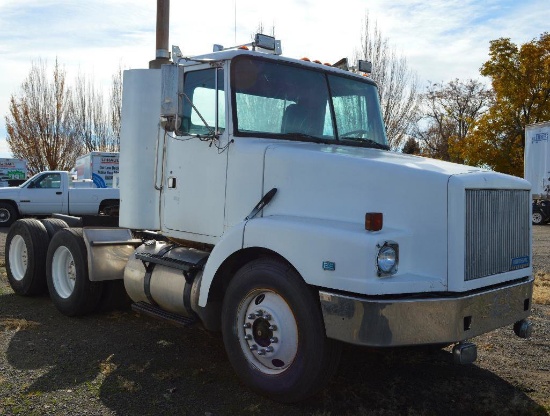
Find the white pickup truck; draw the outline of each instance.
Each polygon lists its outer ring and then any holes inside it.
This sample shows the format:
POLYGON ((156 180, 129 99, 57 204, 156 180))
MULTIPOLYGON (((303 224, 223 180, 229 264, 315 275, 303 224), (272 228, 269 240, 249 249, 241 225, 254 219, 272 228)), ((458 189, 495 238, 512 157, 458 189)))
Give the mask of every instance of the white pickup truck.
POLYGON ((8 227, 21 216, 48 216, 55 213, 79 216, 104 214, 113 215, 118 213, 119 199, 119 189, 75 188, 69 173, 64 171, 46 171, 37 174, 18 187, 12 187, 0 188, 0 227, 8 227))

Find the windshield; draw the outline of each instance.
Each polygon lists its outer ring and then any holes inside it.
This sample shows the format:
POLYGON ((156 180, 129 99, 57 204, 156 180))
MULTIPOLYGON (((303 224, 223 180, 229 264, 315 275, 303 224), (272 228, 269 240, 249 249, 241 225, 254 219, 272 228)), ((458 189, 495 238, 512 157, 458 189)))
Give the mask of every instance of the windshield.
POLYGON ((311 140, 324 142, 387 148, 387 141, 380 111, 376 86, 370 82, 356 77, 349 77, 247 56, 238 58, 233 62, 232 75, 235 135, 267 137, 301 140, 311 140))

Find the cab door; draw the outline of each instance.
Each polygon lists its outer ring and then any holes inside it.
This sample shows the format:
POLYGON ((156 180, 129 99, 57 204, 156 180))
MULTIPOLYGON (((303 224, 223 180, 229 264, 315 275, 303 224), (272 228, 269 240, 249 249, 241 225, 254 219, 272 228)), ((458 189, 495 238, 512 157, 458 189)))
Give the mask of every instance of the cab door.
POLYGON ((38 215, 49 215, 53 213, 64 213, 64 207, 66 210, 66 201, 68 200, 67 191, 67 184, 63 184, 64 177, 58 172, 49 172, 38 176, 28 184, 25 188, 22 188, 19 194, 19 205, 21 214, 38 215))
POLYGON ((226 128, 226 98, 224 92, 224 69, 202 65, 184 72, 184 88, 182 120, 178 135, 171 133, 166 136, 165 166, 163 178, 162 217, 163 230, 169 235, 179 238, 185 238, 203 242, 212 243, 223 233, 227 160, 226 146, 228 142, 226 128), (217 123, 219 135, 214 132, 217 123))

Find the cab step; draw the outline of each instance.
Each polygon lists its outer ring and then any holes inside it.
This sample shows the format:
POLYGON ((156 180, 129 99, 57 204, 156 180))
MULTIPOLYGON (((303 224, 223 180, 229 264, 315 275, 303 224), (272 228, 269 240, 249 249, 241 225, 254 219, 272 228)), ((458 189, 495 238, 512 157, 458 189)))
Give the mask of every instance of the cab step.
POLYGON ((196 323, 198 319, 194 317, 186 317, 181 315, 166 311, 158 307, 157 307, 145 302, 141 301, 136 303, 133 303, 131 307, 133 311, 158 319, 164 320, 176 325, 184 327, 189 327, 196 323))

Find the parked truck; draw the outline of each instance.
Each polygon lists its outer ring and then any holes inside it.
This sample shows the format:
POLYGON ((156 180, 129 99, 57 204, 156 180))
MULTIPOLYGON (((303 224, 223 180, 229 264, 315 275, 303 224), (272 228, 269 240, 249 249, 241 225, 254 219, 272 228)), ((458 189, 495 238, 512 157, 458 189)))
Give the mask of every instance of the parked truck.
POLYGON ((533 224, 538 225, 546 223, 550 221, 550 148, 549 144, 550 134, 550 121, 539 123, 526 125, 525 132, 524 174, 524 178, 530 182, 532 187, 532 220, 533 224))
POLYGON ((225 49, 217 44, 213 53, 186 58, 174 47, 171 62, 160 69, 133 69, 124 72, 120 166, 120 228, 66 227, 50 234, 38 220, 20 220, 12 226, 6 241, 7 274, 14 291, 25 296, 47 289, 53 302, 61 312, 72 317, 92 313, 114 282, 122 282, 135 310, 183 325, 203 325, 207 330, 220 332, 230 361, 242 381, 252 389, 278 401, 291 402, 307 398, 323 387, 337 369, 342 343, 381 348, 401 346, 454 344, 455 361, 468 364, 476 359, 476 346, 466 340, 509 324, 519 337, 529 337, 532 294, 530 184, 522 179, 466 166, 390 152, 378 100, 377 85, 367 76, 325 65, 281 56, 281 43, 270 37, 257 35, 254 42, 244 47, 225 49))
POLYGON ((28 171, 27 168, 27 161, 23 159, 15 158, 0 158, 0 187, 4 187, 15 186, 19 185, 24 182, 27 178, 28 171))
POLYGON ((29 216, 50 216, 55 213, 72 215, 76 216, 105 214, 110 215, 117 215, 119 203, 119 189, 78 188, 73 186, 73 182, 69 172, 61 171, 46 171, 37 174, 18 187, 0 188, 0 226, 5 227, 9 226, 20 217, 29 216))
POLYGON ((75 168, 78 180, 92 180, 97 188, 113 188, 113 176, 119 173, 119 152, 91 152, 76 159, 75 168))

